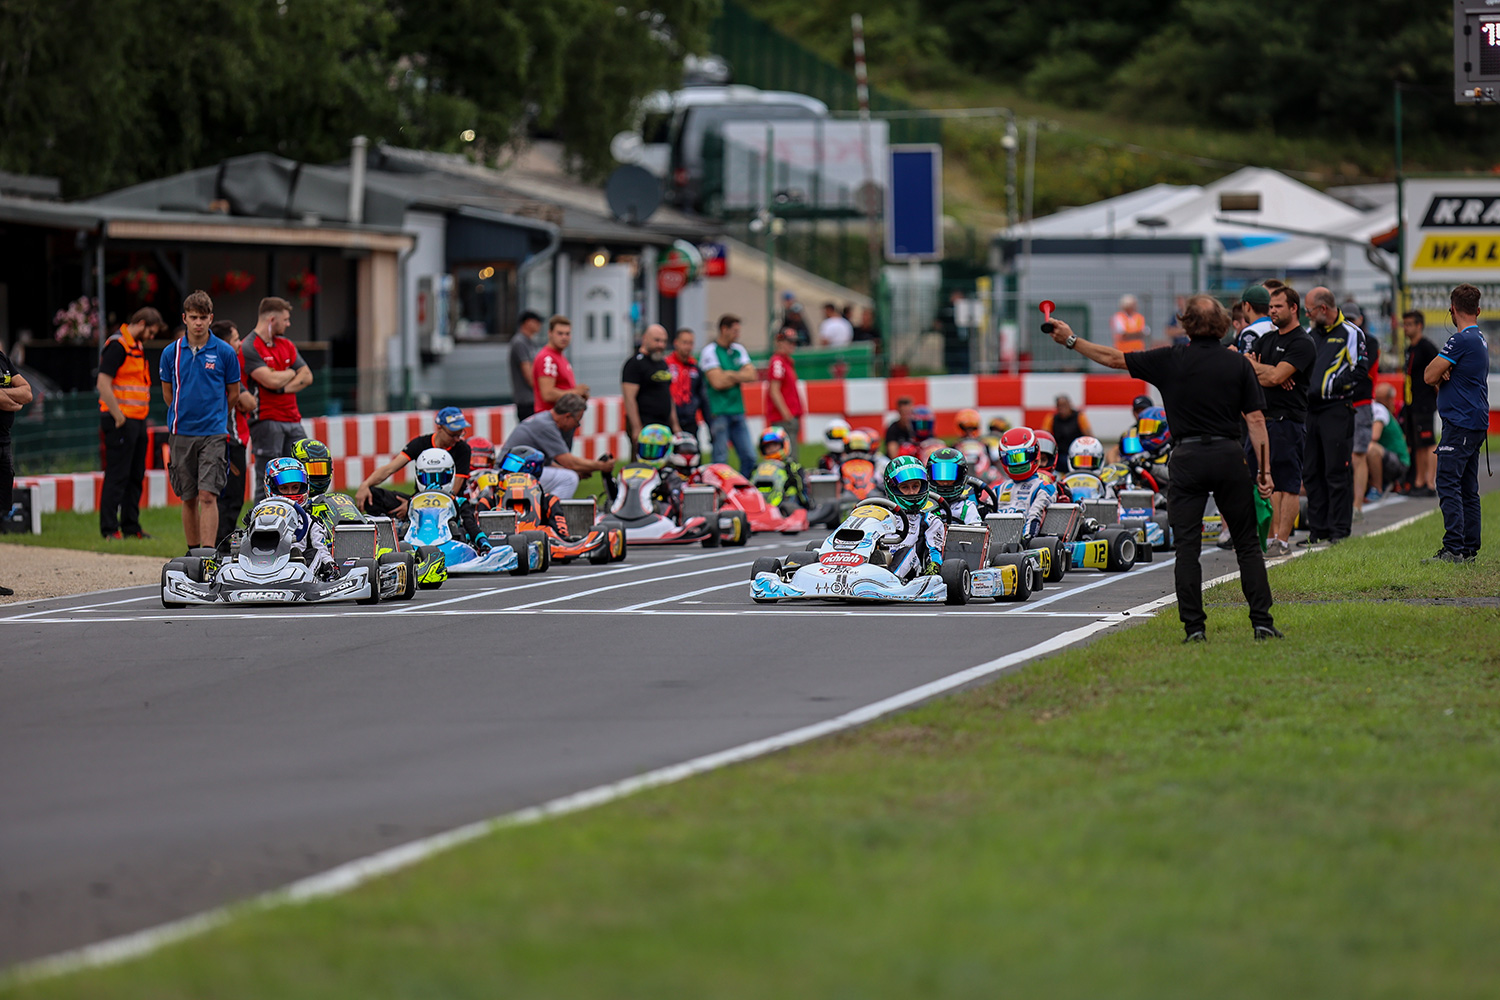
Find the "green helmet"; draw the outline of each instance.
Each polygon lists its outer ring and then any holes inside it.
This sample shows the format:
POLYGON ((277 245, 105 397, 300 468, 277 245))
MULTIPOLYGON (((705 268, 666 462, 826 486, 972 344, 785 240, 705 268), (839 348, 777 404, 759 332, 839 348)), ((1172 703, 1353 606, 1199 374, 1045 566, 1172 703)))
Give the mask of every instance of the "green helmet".
POLYGON ((957 448, 945 447, 936 450, 928 457, 927 466, 931 492, 944 500, 955 500, 963 494, 967 486, 968 466, 963 454, 957 448))
POLYGON ((921 511, 931 489, 926 469, 918 458, 911 456, 901 456, 890 461, 884 470, 884 486, 887 497, 901 509, 910 513, 921 511))
POLYGON ((664 467, 672 451, 673 434, 669 427, 659 424, 652 424, 644 427, 638 436, 636 450, 639 461, 657 468, 664 467))
POLYGON ((315 439, 304 438, 295 442, 292 448, 293 456, 302 462, 307 473, 311 496, 318 496, 328 492, 332 483, 332 462, 331 455, 326 445, 315 439))

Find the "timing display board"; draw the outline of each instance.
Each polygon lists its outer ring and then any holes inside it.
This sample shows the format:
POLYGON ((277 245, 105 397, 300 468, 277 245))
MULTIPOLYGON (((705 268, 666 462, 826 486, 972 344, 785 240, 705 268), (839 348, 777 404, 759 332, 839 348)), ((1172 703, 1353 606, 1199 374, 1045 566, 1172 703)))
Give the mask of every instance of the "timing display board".
POLYGON ((1500 4, 1493 0, 1454 0, 1454 70, 1455 104, 1494 104, 1500 97, 1500 4))
POLYGON ((889 184, 886 193, 885 228, 885 256, 891 262, 942 260, 943 254, 942 199, 942 147, 935 144, 908 144, 890 146, 889 184))

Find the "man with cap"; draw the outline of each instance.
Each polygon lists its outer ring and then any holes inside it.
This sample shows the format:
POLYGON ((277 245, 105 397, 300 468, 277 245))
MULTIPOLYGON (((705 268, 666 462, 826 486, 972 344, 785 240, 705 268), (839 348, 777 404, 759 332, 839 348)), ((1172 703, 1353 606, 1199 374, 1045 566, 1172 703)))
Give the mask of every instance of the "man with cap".
POLYGON ((471 467, 471 450, 462 433, 471 426, 458 407, 450 406, 437 411, 434 432, 413 439, 391 460, 378 468, 358 486, 355 497, 356 503, 363 512, 374 515, 405 516, 407 495, 378 486, 428 449, 437 448, 448 451, 454 460, 455 472, 453 487, 455 496, 462 496, 471 467))
POLYGON ((1246 287, 1241 295, 1240 304, 1245 325, 1236 332, 1232 346, 1240 353, 1246 355, 1252 354, 1261 338, 1277 328, 1268 316, 1270 305, 1270 291, 1259 283, 1246 287))
MULTIPOLYGON (((1132 403, 1132 423, 1122 435, 1122 439, 1137 435, 1137 420, 1143 411, 1157 405, 1150 395, 1142 394, 1135 397, 1132 403)), ((1107 454, 1106 460, 1112 463, 1120 461, 1122 456, 1122 444, 1112 445, 1107 454)))

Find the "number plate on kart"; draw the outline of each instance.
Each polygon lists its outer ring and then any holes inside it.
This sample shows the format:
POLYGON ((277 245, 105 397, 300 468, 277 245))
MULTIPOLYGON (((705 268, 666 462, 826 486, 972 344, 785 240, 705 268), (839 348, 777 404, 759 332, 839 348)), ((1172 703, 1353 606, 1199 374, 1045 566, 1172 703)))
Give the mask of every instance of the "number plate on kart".
POLYGON ((883 507, 871 504, 857 507, 851 512, 850 517, 859 517, 882 518, 890 516, 890 511, 883 507))
POLYGON ((826 566, 845 567, 851 567, 861 565, 866 562, 865 556, 856 552, 836 551, 823 554, 819 557, 819 563, 826 566))
POLYGON ((412 509, 445 508, 451 503, 450 498, 442 494, 429 493, 420 495, 413 499, 410 505, 412 509))

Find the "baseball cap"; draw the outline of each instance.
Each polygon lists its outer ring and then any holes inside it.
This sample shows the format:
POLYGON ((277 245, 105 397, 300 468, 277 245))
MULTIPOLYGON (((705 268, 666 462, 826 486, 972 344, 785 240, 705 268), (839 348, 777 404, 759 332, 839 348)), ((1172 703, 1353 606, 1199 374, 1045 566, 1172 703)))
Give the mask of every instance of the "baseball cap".
POLYGON ((1257 284, 1246 287, 1239 301, 1261 308, 1268 308, 1270 304, 1270 292, 1262 285, 1257 284))
POLYGON ((439 427, 452 433, 456 433, 471 426, 458 406, 449 406, 438 411, 435 422, 439 427))
POLYGON ((1156 405, 1151 397, 1143 394, 1136 397, 1132 403, 1132 409, 1136 411, 1156 405))
POLYGON ((795 294, 790 291, 784 291, 782 294, 783 301, 795 299, 795 294))

